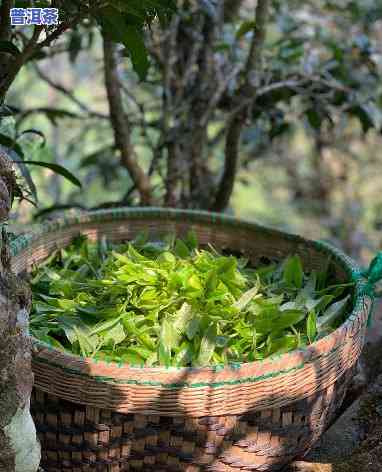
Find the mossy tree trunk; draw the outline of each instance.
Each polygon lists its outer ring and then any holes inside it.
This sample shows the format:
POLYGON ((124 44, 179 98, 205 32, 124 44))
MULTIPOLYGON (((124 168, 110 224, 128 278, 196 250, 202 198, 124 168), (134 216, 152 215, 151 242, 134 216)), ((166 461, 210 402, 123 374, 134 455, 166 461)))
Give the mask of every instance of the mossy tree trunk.
MULTIPOLYGON (((6 231, 3 225, 0 239, 0 410, 0 472, 36 472, 39 466, 40 458, 40 448, 36 435, 35 427, 29 411, 31 393, 33 382, 33 376, 31 368, 31 343, 28 334, 28 313, 31 298, 28 286, 21 278, 14 275, 11 270, 10 261, 9 243, 6 231)), ((10 160, 4 153, 0 153, 0 222, 4 224, 8 217, 17 185, 10 160)))

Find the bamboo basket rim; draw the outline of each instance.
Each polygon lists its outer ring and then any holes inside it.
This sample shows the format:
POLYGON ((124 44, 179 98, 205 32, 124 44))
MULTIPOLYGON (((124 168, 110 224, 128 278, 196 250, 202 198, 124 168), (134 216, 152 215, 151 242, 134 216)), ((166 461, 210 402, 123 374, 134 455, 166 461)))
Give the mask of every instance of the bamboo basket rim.
POLYGON ((99 210, 62 217, 40 225, 32 232, 20 236, 11 242, 11 256, 19 256, 32 244, 48 233, 57 232, 69 226, 103 223, 107 221, 162 218, 178 221, 205 223, 221 226, 231 226, 242 229, 253 229, 307 245, 319 252, 329 255, 341 266, 355 285, 353 309, 344 323, 329 335, 303 348, 297 349, 284 354, 271 356, 261 361, 233 363, 201 367, 157 367, 135 366, 126 363, 106 362, 61 351, 31 336, 39 362, 55 366, 70 373, 93 378, 101 382, 114 382, 120 384, 131 384, 152 387, 177 388, 181 387, 198 388, 207 387, 218 388, 235 384, 259 381, 289 373, 302 368, 319 357, 329 355, 339 348, 341 342, 352 336, 355 327, 362 325, 366 306, 371 302, 370 297, 362 290, 364 282, 359 276, 361 270, 354 260, 326 242, 310 240, 295 234, 267 227, 257 223, 227 215, 197 210, 186 210, 146 207, 142 208, 115 208, 111 210, 99 210), (163 374, 170 379, 168 383, 160 380, 163 376, 159 375, 159 380, 148 381, 132 380, 134 376, 141 372, 154 375, 163 374), (199 374, 207 380, 196 383, 179 382, 179 378, 183 378, 184 374, 199 374), (246 375, 257 371, 264 373, 258 376, 246 375), (229 374, 230 379, 224 381, 224 373, 229 374), (105 370, 113 375, 109 377, 104 375, 105 370), (122 374, 126 372, 126 380, 122 374), (113 373, 119 373, 115 378, 113 373))

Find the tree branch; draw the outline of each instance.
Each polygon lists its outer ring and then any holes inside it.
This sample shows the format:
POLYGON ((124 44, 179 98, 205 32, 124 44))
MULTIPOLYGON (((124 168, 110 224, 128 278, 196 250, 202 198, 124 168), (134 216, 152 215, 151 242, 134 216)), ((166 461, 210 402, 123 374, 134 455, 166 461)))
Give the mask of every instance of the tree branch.
POLYGON ((47 35, 45 39, 42 42, 38 43, 37 48, 39 50, 45 47, 46 47, 50 46, 53 41, 57 39, 66 31, 77 24, 83 17, 83 13, 81 12, 73 17, 73 18, 65 22, 61 22, 58 26, 51 34, 47 35))
POLYGON ((142 205, 150 205, 152 200, 150 180, 138 163, 131 141, 131 126, 128 117, 123 109, 122 90, 118 75, 117 64, 115 53, 115 46, 111 40, 104 36, 103 41, 105 76, 105 83, 110 112, 110 118, 114 133, 116 147, 117 147, 121 154, 121 163, 128 171, 140 195, 142 205))
MULTIPOLYGON (((0 7, 0 41, 10 41, 11 36, 10 11, 14 4, 14 0, 4 0, 0 7)), ((5 78, 6 78, 9 65, 14 58, 14 57, 7 53, 0 53, 0 85, 5 78)), ((0 94, 0 105, 2 104, 4 97, 0 94)))
MULTIPOLYGON (((162 135, 158 144, 158 149, 165 141, 167 144, 167 164, 165 184, 166 189, 165 198, 165 205, 169 207, 176 207, 178 198, 177 192, 179 180, 179 171, 177 163, 177 144, 174 138, 170 123, 172 118, 174 122, 173 128, 176 128, 178 124, 177 114, 175 109, 174 98, 172 92, 175 66, 178 59, 177 40, 178 32, 181 19, 180 16, 175 16, 172 20, 169 29, 168 35, 163 44, 165 48, 163 71, 163 81, 164 85, 163 100, 163 108, 160 122, 162 135)), ((154 153, 156 157, 161 154, 154 153)))
POLYGON ((179 178, 179 173, 177 156, 177 152, 176 150, 177 146, 175 142, 173 142, 167 146, 168 153, 167 158, 167 169, 166 184, 165 205, 168 207, 177 207, 178 200, 177 195, 177 189, 179 178))
POLYGON ((213 205, 211 209, 219 212, 225 210, 229 203, 229 201, 233 191, 237 168, 239 149, 240 140, 243 122, 244 118, 242 114, 236 114, 229 125, 226 136, 225 153, 225 160, 223 174, 220 181, 213 205))
POLYGON ((14 0, 3 0, 0 9, 0 40, 2 41, 6 41, 10 39, 11 33, 10 11, 12 7, 13 9, 14 4, 14 0))
POLYGON ((32 36, 21 53, 16 56, 13 61, 9 63, 7 72, 5 76, 2 80, 0 84, 0 103, 2 102, 9 88, 13 82, 21 68, 28 59, 32 56, 35 51, 36 45, 43 29, 44 28, 41 25, 35 26, 32 36))
MULTIPOLYGON (((212 207, 213 211, 223 211, 228 205, 233 191, 238 164, 240 141, 242 129, 247 115, 248 105, 234 113, 228 128, 226 138, 224 169, 212 207)), ((246 100, 255 95, 256 88, 260 82, 260 78, 262 67, 262 54, 266 36, 266 32, 270 0, 258 0, 255 12, 255 25, 250 48, 245 67, 245 80, 243 85, 239 89, 237 95, 240 100, 246 100)))
POLYGON ((250 93, 254 91, 255 87, 259 85, 262 68, 262 57, 263 49, 266 37, 266 30, 268 19, 270 0, 258 0, 257 3, 255 17, 255 24, 250 49, 245 67, 246 79, 244 86, 246 90, 243 91, 250 93), (252 77, 255 72, 256 76, 252 77))
POLYGON ((241 66, 235 66, 227 76, 218 84, 215 92, 207 105, 204 113, 200 120, 200 126, 206 126, 211 116, 215 110, 217 105, 226 91, 228 86, 233 79, 238 75, 241 69, 241 66))
MULTIPOLYGON (((44 27, 40 25, 35 26, 31 39, 26 44, 22 52, 16 56, 13 61, 8 63, 6 74, 0 80, 0 104, 3 101, 6 94, 21 68, 33 55, 44 47, 48 46, 63 33, 68 29, 72 27, 83 17, 84 13, 81 11, 80 13, 69 20, 65 22, 60 23, 57 28, 40 43, 38 41, 40 37, 41 33, 44 29, 44 27)), ((6 2, 3 2, 1 14, 3 15, 3 7, 5 11, 7 7, 6 2)), ((2 23, 2 27, 5 32, 7 23, 2 23)), ((9 9, 7 14, 9 19, 9 9)), ((9 20, 2 20, 6 22, 9 20)))
POLYGON ((74 93, 69 90, 62 85, 57 83, 48 76, 35 64, 34 67, 38 76, 50 86, 65 96, 75 104, 83 111, 92 117, 103 119, 109 119, 108 115, 92 110, 75 96, 74 93))
POLYGON ((257 87, 253 95, 242 99, 232 112, 232 116, 238 113, 247 107, 253 104, 256 99, 274 91, 287 88, 298 91, 300 93, 308 95, 313 92, 314 85, 321 86, 325 86, 329 89, 336 90, 346 93, 351 93, 351 89, 333 80, 328 80, 321 77, 306 75, 301 75, 294 78, 285 79, 285 80, 268 84, 261 87, 257 87))

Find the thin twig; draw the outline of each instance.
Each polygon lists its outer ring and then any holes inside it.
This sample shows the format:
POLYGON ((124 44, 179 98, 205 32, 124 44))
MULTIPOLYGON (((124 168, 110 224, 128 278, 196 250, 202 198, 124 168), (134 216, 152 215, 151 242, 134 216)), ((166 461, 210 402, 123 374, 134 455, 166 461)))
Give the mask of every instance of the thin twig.
POLYGON ((74 26, 83 18, 84 14, 85 13, 81 12, 69 20, 65 22, 60 23, 56 29, 50 34, 46 36, 44 40, 37 44, 39 50, 45 47, 50 46, 52 42, 59 38, 63 33, 74 26))
POLYGON ((109 120, 109 116, 96 111, 92 110, 75 96, 74 93, 69 90, 62 85, 57 83, 53 80, 47 75, 34 63, 34 67, 38 76, 50 86, 65 96, 79 107, 79 108, 90 116, 97 118, 109 120))
POLYGON ((214 94, 211 98, 207 106, 204 114, 200 121, 201 126, 206 126, 209 120, 217 105, 221 99, 231 81, 236 77, 237 77, 241 70, 241 65, 236 65, 232 70, 226 77, 223 81, 220 82, 214 94))

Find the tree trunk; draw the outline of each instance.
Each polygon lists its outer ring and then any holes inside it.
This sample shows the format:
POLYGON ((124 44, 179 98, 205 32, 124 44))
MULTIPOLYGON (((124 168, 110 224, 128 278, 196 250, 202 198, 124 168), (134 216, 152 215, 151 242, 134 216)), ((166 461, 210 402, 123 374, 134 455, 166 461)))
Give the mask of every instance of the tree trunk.
MULTIPOLYGON (((225 154, 225 160, 223 174, 218 187, 213 205, 211 209, 219 212, 224 211, 227 207, 234 189, 238 164, 241 135, 247 113, 252 106, 242 106, 234 115, 231 119, 226 135, 225 154)), ((260 83, 262 68, 262 57, 266 36, 268 19, 270 4, 270 0, 258 0, 255 10, 255 14, 253 34, 249 53, 247 59, 245 69, 245 77, 244 84, 237 91, 237 97, 243 99, 246 104, 250 98, 256 96, 256 90, 260 83)), ((254 105, 255 97, 252 102, 254 105)))
POLYGON ((121 165, 126 168, 140 196, 141 204, 145 206, 152 204, 152 195, 150 181, 149 177, 142 168, 138 162, 138 158, 135 153, 133 145, 131 141, 131 128, 128 116, 124 111, 120 81, 118 75, 118 68, 115 44, 105 36, 103 40, 105 85, 109 104, 110 115, 110 119, 114 134, 116 147, 121 152, 121 165))
MULTIPOLYGON (((29 409, 33 378, 31 367, 31 343, 28 334, 28 313, 31 298, 28 286, 21 278, 15 276, 11 271, 8 241, 5 229, 3 227, 0 240, 0 388, 0 472, 36 472, 39 466, 40 458, 40 448, 36 435, 35 427, 29 409)), ((17 185, 10 161, 6 155, 1 152, 0 157, 0 222, 4 222, 7 217, 12 204, 14 190, 17 185)))

